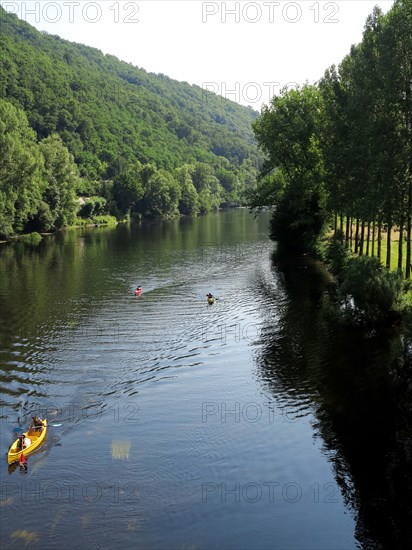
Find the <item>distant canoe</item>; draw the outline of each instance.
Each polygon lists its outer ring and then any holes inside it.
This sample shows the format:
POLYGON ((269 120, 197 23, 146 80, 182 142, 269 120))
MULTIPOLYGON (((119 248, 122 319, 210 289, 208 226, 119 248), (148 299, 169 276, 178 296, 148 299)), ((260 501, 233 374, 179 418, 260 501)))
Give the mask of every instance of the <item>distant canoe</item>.
POLYGON ((215 298, 213 297, 208 297, 208 299, 207 300, 210 305, 211 305, 215 302, 215 298))

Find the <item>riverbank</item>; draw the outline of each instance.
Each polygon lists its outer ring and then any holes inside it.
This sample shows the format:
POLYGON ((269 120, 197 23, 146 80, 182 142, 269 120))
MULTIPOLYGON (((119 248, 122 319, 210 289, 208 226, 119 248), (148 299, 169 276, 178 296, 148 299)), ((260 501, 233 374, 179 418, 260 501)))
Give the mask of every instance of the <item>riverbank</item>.
MULTIPOLYGON (((0 244, 3 244, 20 241, 26 242, 29 244, 36 244, 42 240, 37 237, 42 236, 52 235, 60 231, 85 227, 90 228, 104 226, 115 226, 119 224, 123 224, 133 222, 140 222, 146 220, 152 220, 164 221, 182 218, 203 216, 207 214, 186 214, 176 213, 178 214, 160 216, 148 215, 145 216, 139 215, 131 217, 129 216, 122 219, 118 219, 114 216, 110 215, 101 215, 90 218, 82 218, 78 216, 75 223, 59 228, 52 232, 36 232, 13 235, 4 240, 0 240, 0 244)), ((237 206, 220 207, 212 211, 219 212, 233 210, 247 210, 248 206, 235 205, 237 206)))
POLYGON ((338 233, 335 235, 318 238, 318 243, 315 248, 315 254, 334 278, 336 286, 339 306, 345 320, 353 324, 372 326, 376 328, 401 325, 409 322, 412 314, 412 286, 411 281, 404 278, 400 270, 389 270, 379 257, 355 254, 350 244, 343 241, 342 236, 338 233))
POLYGON ((129 220, 119 220, 115 217, 110 215, 104 215, 85 219, 77 217, 76 223, 60 228, 53 232, 34 232, 10 236, 5 240, 0 240, 0 244, 4 244, 16 242, 21 242, 32 245, 38 245, 44 236, 52 235, 62 230, 73 229, 84 227, 93 228, 91 227, 110 226, 115 226, 120 223, 125 223, 129 220))

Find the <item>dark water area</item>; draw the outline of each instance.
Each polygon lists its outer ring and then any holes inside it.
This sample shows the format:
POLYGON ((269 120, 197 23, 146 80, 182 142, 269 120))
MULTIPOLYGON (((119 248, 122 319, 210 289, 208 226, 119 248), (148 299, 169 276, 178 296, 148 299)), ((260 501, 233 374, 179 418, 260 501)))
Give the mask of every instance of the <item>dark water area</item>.
POLYGON ((336 301, 333 285, 321 267, 312 261, 299 259, 274 261, 274 271, 280 275, 289 298, 281 323, 271 334, 262 354, 262 369, 273 394, 287 395, 286 405, 292 408, 298 392, 302 403, 308 398, 315 413, 314 429, 323 442, 324 448, 333 465, 334 477, 340 488, 346 506, 354 511, 356 521, 355 536, 362 548, 410 548, 412 539, 412 401, 412 369, 410 337, 395 329, 378 332, 367 332, 342 324, 336 317, 336 301), (288 340, 293 332, 296 345, 291 347, 288 340))
POLYGON ((304 257, 285 260, 276 255, 276 245, 268 239, 270 212, 255 218, 243 209, 190 219, 68 231, 44 238, 37 248, 19 244, 0 246, 0 404, 1 548, 32 548, 255 549, 301 550, 412 547, 412 349, 409 337, 399 329, 365 333, 337 322, 334 283, 319 264, 304 257), (27 472, 7 463, 7 451, 19 428, 27 426, 33 413, 48 418, 50 425, 45 444, 28 458, 27 472), (206 304, 207 291, 219 298, 213 305, 206 304), (138 284, 144 291, 137 299, 132 293, 138 284))

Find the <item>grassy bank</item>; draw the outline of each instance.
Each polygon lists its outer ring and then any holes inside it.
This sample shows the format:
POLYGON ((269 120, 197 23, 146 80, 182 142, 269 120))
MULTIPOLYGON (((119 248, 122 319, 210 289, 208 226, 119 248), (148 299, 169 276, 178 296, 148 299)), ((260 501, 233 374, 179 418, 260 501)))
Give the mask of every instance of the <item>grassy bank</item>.
POLYGON ((75 223, 70 226, 70 228, 89 226, 93 226, 106 225, 113 226, 119 223, 115 216, 107 215, 97 215, 99 216, 94 216, 90 218, 86 218, 78 217, 75 219, 75 223))
MULTIPOLYGON (((391 269, 386 269, 387 235, 386 232, 381 241, 381 259, 377 258, 377 245, 376 240, 374 250, 375 256, 366 256, 366 247, 364 242, 364 254, 360 256, 354 253, 354 241, 350 249, 349 244, 340 241, 340 235, 334 236, 330 234, 319 241, 317 249, 319 256, 335 278, 337 285, 338 296, 344 318, 352 323, 373 326, 390 326, 407 322, 411 319, 412 307, 412 282, 404 279, 402 272, 397 269, 398 255, 399 233, 394 235, 391 242, 391 269)), ((369 253, 372 251, 370 242, 369 253)))

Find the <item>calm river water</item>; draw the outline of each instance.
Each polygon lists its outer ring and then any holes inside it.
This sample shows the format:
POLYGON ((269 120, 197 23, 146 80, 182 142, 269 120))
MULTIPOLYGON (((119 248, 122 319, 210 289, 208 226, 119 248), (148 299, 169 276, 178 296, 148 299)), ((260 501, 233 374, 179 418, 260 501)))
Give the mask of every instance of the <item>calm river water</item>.
POLYGON ((346 550, 354 548, 411 548, 412 534, 412 415, 410 346, 398 332, 366 335, 337 326, 332 315, 332 283, 318 264, 302 259, 279 261, 273 254, 276 245, 268 239, 269 212, 256 219, 241 209, 192 219, 69 231, 46 237, 39 246, 1 245, 0 252, 1 511, 1 548, 134 549, 207 550, 211 549, 346 550), (51 425, 44 446, 28 458, 27 473, 7 464, 6 453, 19 428, 27 426, 33 413, 48 418, 51 425), (219 299, 208 306, 205 294, 210 291, 219 299), (137 284, 144 288, 138 299, 132 293, 137 284))

